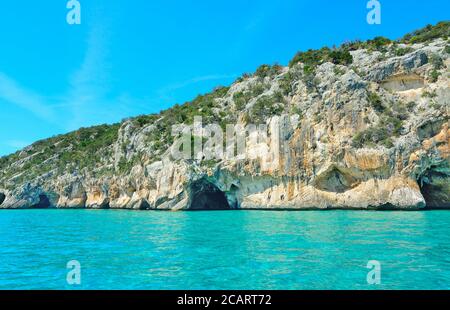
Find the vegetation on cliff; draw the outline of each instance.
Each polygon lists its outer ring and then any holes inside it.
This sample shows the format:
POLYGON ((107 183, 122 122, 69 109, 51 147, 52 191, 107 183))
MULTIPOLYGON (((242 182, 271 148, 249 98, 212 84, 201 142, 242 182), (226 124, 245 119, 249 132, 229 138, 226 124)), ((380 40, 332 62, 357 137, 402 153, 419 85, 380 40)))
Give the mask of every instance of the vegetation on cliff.
MULTIPOLYGON (((184 104, 178 104, 158 113, 125 119, 119 124, 93 126, 37 142, 16 153, 0 158, 0 197, 5 200, 4 189, 12 192, 21 187, 24 193, 28 185, 39 190, 52 191, 57 179, 66 196, 82 193, 87 179, 90 183, 105 182, 97 186, 92 199, 110 195, 115 187, 125 188, 101 203, 96 202, 91 205, 105 205, 129 196, 146 186, 156 192, 158 182, 169 182, 176 187, 175 174, 169 176, 151 175, 159 172, 162 160, 170 158, 166 150, 173 144, 172 128, 174 124, 192 125, 196 116, 201 116, 203 124, 217 123, 223 130, 226 124, 245 123, 260 124, 269 122, 272 116, 284 114, 297 115, 302 122, 284 137, 294 156, 289 162, 295 168, 285 169, 283 177, 301 179, 305 186, 315 186, 314 190, 336 194, 366 182, 369 177, 387 179, 397 163, 411 170, 425 167, 411 174, 428 186, 433 178, 446 181, 447 176, 433 172, 443 168, 444 141, 434 141, 448 117, 445 104, 446 95, 442 89, 449 76, 445 71, 448 65, 450 22, 442 22, 409 34, 398 40, 377 37, 371 40, 346 42, 340 46, 298 52, 286 67, 277 64, 260 66, 253 74, 245 74, 228 87, 219 87, 184 104), (362 159, 351 162, 357 166, 350 169, 327 167, 328 161, 342 160, 344 154, 366 154, 363 152, 378 152, 389 159, 389 170, 386 163, 372 163, 383 160, 362 159), (114 184, 109 180, 117 178, 130 181, 126 186, 114 184), (423 162, 424 153, 434 159, 428 167, 423 162), (433 147, 418 151, 423 143, 433 147), (365 167, 368 162, 376 167, 365 167)), ((261 167, 251 161, 235 164, 240 170, 259 175, 261 167)), ((213 170, 219 162, 215 160, 206 160, 194 166, 204 172, 213 170)), ((162 197, 157 196, 152 203, 159 204, 170 200, 165 192, 162 197)), ((260 186, 265 187, 273 183, 273 187, 282 188, 282 183, 278 184, 262 180, 260 186)), ((268 171, 268 175, 275 179, 275 171, 268 171)), ((86 200, 86 193, 75 199, 86 200)), ((26 200, 25 194, 13 194, 26 200)), ((279 196, 284 200, 287 193, 283 192, 279 196)))

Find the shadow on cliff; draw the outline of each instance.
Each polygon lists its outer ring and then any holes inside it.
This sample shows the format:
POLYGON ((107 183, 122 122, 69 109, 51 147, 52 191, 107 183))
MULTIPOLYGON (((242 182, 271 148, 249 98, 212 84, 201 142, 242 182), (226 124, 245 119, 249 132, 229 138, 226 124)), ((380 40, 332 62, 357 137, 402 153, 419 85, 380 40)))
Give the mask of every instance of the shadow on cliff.
POLYGON ((5 194, 1 193, 0 194, 0 205, 2 205, 6 198, 5 194))

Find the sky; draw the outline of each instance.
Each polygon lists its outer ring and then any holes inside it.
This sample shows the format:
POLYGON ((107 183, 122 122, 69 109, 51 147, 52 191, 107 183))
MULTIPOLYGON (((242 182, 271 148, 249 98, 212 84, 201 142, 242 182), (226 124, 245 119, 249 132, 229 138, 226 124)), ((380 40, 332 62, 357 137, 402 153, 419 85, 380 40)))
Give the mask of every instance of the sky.
POLYGON ((199 94, 208 92, 218 85, 228 85, 245 72, 252 72, 260 65, 278 63, 286 65, 297 51, 336 45, 350 40, 371 38, 380 35, 394 39, 423 26, 450 19, 450 0, 381 0, 381 25, 369 25, 366 20, 368 0, 270 0, 192 0, 81 0, 81 25, 69 25, 66 20, 68 0, 38 0, 30 1, 2 0, 0 5, 0 156, 12 153, 38 140, 94 125, 118 122, 128 117, 158 112, 175 104, 189 101, 199 94))

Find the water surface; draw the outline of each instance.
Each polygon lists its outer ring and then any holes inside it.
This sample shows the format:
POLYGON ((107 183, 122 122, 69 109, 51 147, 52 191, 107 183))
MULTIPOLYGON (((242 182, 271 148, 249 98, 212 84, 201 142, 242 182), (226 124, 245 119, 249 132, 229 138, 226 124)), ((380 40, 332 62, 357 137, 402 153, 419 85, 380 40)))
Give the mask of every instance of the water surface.
POLYGON ((274 212, 265 211, 157 212, 147 211, 139 212, 116 210, 1 210, 0 215, 0 289, 446 289, 450 288, 450 211, 404 212, 341 211, 274 212), (66 283, 66 262, 77 259, 81 264, 81 286, 71 286, 66 283), (381 264, 381 285, 369 286, 366 280, 368 260, 378 260, 381 264))

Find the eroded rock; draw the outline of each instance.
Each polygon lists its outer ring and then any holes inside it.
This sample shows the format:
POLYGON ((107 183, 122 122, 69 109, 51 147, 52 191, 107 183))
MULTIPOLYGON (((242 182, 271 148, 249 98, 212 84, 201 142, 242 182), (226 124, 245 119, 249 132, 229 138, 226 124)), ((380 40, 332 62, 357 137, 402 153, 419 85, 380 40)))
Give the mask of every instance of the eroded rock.
MULTIPOLYGON (((449 55, 445 51, 446 42, 439 39, 427 45, 414 45, 411 52, 402 57, 363 50, 351 51, 355 62, 352 66, 335 65, 329 62, 319 65, 312 74, 305 75, 303 64, 281 69, 276 75, 259 78, 251 75, 235 83, 225 92, 210 102, 212 115, 229 119, 243 126, 252 122, 253 109, 260 98, 275 98, 273 109, 282 109, 282 115, 263 115, 262 121, 267 127, 268 150, 265 158, 258 157, 263 151, 259 142, 247 137, 245 151, 252 156, 211 160, 197 159, 174 159, 170 149, 161 147, 169 135, 161 131, 161 117, 145 120, 127 119, 119 126, 117 140, 100 150, 101 158, 96 158, 95 169, 78 167, 74 164, 61 168, 59 164, 63 153, 49 154, 42 163, 52 167, 39 176, 23 168, 30 162, 46 153, 36 145, 24 149, 7 165, 1 167, 0 182, 0 208, 121 208, 133 210, 210 210, 245 209, 399 209, 450 208, 450 181, 449 160, 450 156, 449 107, 450 95, 448 75, 449 55), (435 54, 444 60, 436 80, 429 81, 429 74, 434 68, 429 59, 435 54), (363 133, 370 134, 373 139, 362 145, 354 144, 355 138, 363 133), (237 105, 237 98, 251 94, 247 100, 237 105), (369 94, 376 93, 378 100, 369 100, 369 94), (276 96, 281 90, 288 91, 282 97, 276 96)), ((73 147, 63 139, 55 143, 55 149, 70 153, 73 147)))

